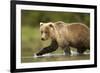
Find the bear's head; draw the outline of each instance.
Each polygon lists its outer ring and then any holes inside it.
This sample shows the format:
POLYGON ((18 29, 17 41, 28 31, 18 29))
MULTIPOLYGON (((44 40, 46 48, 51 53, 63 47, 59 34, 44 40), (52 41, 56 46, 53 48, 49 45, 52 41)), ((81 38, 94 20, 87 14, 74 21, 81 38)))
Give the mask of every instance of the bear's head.
POLYGON ((50 38, 54 38, 55 30, 54 32, 55 29, 54 24, 55 23, 51 22, 46 23, 40 22, 40 28, 41 36, 41 40, 46 41, 44 40, 48 40, 50 38))

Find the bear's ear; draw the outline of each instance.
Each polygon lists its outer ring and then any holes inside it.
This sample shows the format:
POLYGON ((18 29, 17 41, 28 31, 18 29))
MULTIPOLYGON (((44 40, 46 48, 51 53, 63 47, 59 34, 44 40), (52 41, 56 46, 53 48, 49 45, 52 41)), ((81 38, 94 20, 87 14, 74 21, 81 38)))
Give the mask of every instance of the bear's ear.
POLYGON ((53 28, 54 30, 54 23, 49 23, 49 27, 53 28))
POLYGON ((43 22, 40 22, 40 26, 44 25, 43 24, 43 22))
POLYGON ((49 26, 52 27, 53 27, 53 24, 50 23, 49 26))

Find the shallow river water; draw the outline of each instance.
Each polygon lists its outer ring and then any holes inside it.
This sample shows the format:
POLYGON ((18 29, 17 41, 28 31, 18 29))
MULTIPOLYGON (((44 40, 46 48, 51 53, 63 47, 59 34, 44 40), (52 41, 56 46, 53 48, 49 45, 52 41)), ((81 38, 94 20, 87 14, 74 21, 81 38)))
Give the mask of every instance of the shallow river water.
POLYGON ((51 54, 53 55, 49 54, 51 55, 46 55, 38 57, 30 56, 22 57, 21 60, 22 63, 27 63, 40 62, 44 62, 57 61, 68 61, 81 60, 89 60, 90 58, 90 54, 79 55, 69 56, 62 55, 56 54, 51 54))

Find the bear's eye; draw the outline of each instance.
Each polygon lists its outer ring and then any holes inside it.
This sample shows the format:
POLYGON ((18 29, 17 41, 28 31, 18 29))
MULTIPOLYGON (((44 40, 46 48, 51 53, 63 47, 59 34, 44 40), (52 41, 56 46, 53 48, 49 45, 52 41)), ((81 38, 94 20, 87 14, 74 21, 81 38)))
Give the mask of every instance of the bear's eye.
POLYGON ((49 32, 45 31, 46 34, 49 32))
POLYGON ((40 32, 43 33, 43 31, 40 32))

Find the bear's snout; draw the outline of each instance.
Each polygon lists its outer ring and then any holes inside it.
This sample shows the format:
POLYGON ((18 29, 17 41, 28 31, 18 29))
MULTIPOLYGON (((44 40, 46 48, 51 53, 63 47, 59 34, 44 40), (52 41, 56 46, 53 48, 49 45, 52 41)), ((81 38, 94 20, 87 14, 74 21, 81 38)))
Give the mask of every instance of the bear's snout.
POLYGON ((42 38, 40 39, 44 41, 46 39, 42 38))

